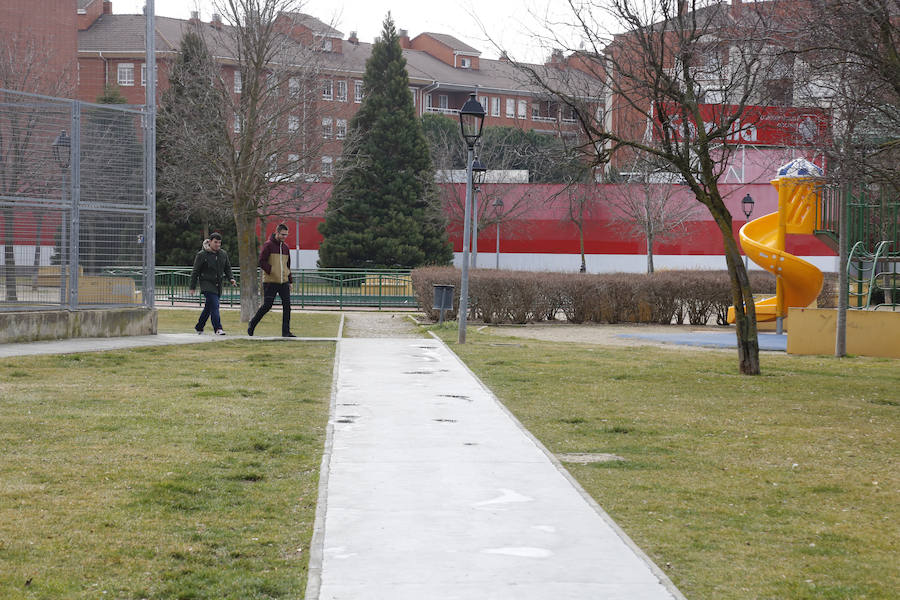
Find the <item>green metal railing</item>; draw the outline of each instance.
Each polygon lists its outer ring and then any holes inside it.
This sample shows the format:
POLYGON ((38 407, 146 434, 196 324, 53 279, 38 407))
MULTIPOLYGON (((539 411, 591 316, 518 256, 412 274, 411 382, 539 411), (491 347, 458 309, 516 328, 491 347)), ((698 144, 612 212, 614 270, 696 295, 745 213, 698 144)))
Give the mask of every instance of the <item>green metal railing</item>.
POLYGON ((900 198, 889 193, 885 188, 875 189, 859 186, 839 188, 834 186, 823 188, 823 199, 817 208, 817 232, 827 235, 837 242, 839 227, 841 201, 846 198, 848 215, 847 230, 848 234, 847 247, 851 248, 857 243, 862 243, 863 248, 873 254, 881 241, 892 242, 886 256, 890 258, 900 257, 900 198))
MULTIPOLYGON (((415 308, 416 304, 409 270, 292 269, 291 305, 300 308, 322 306, 336 307, 415 308)), ((200 305, 203 297, 189 292, 190 268, 176 267, 157 267, 155 281, 155 298, 157 305, 164 304, 171 305, 189 303, 200 305)), ((226 306, 240 306, 240 273, 235 271, 238 287, 225 285, 219 304, 226 306)))

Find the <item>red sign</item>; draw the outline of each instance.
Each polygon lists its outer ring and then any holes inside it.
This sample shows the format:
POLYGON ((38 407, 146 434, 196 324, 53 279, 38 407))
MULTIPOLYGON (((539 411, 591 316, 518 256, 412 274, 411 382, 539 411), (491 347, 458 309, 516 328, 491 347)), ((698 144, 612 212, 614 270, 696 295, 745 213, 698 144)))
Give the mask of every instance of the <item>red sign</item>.
MULTIPOLYGON (((742 112, 737 105, 705 104, 699 106, 704 127, 707 132, 712 131, 717 125, 726 121, 735 115, 739 115, 729 128, 729 132, 724 141, 732 144, 789 147, 805 147, 816 146, 824 140, 827 133, 828 117, 823 109, 813 108, 770 106, 744 106, 742 112)), ((693 119, 689 120, 686 127, 681 112, 675 104, 663 104, 656 116, 657 125, 654 129, 654 138, 660 140, 663 125, 668 127, 676 140, 683 140, 686 132, 691 138, 696 135, 697 129, 693 119)))

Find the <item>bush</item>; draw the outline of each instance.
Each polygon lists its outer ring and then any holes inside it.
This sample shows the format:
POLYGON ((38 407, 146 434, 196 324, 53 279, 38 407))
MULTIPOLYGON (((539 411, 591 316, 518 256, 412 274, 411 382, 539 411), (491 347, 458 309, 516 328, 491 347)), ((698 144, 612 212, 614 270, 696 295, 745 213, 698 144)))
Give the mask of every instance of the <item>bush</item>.
MULTIPOLYGON (((688 322, 693 325, 705 325, 714 317, 718 325, 726 325, 727 310, 732 304, 730 277, 727 271, 694 270, 662 271, 651 274, 631 274, 621 273, 599 274, 563 273, 474 269, 469 273, 469 308, 473 319, 489 323, 525 323, 555 319, 560 312, 569 323, 591 322, 616 324, 628 322, 666 324, 688 322)), ((460 271, 452 267, 426 267, 412 271, 413 288, 419 305, 428 318, 435 321, 439 319, 439 311, 433 309, 433 284, 454 284, 454 311, 448 311, 447 318, 456 318, 460 293, 460 271)), ((754 271, 749 274, 753 294, 770 295, 775 293, 775 278, 767 272, 754 271)), ((834 277, 828 276, 818 306, 828 306, 834 299, 834 277)))

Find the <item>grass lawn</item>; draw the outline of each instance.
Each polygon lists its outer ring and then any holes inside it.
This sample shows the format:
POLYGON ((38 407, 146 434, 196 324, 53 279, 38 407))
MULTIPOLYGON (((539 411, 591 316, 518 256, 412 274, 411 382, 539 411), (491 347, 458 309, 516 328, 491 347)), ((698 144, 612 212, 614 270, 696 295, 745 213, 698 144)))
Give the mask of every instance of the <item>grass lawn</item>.
MULTIPOLYGON (((303 598, 333 369, 334 343, 234 340, 226 338, 218 343, 0 360, 0 572, 0 598, 9 599, 248 599, 303 598)), ((297 335, 335 335, 338 315, 328 315, 331 325, 298 314, 293 318, 297 335)), ((160 311, 160 331, 181 330, 181 320, 200 311, 160 311)), ((278 314, 266 318, 281 324, 278 314)))
MULTIPOLYGON (((291 316, 291 328, 293 333, 299 337, 337 337, 341 314, 333 312, 313 313, 294 310, 291 316)), ((176 308, 178 309, 162 308, 158 310, 158 333, 192 333, 203 307, 194 309, 176 308)), ((265 315, 255 330, 255 337, 280 337, 282 317, 280 307, 276 306, 265 315)), ((239 308, 232 309, 223 307, 220 311, 223 329, 230 335, 247 335, 247 322, 241 322, 239 308)), ((213 335, 212 323, 208 320, 203 335, 213 335)))
POLYGON ((625 461, 566 466, 582 485, 691 600, 764 599, 895 600, 900 589, 900 442, 900 361, 887 359, 808 357, 763 353, 761 377, 738 376, 736 352, 578 345, 496 337, 470 331, 467 345, 457 345, 455 326, 437 331, 536 437, 555 453, 613 453, 625 461))

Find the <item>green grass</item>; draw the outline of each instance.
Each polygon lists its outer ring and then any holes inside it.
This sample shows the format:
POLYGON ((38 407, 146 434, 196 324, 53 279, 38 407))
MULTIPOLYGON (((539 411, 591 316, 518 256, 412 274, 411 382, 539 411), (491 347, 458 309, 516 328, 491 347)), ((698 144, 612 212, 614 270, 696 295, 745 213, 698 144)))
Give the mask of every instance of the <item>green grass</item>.
MULTIPOLYGON (((323 313, 299 312, 295 310, 291 315, 291 328, 293 333, 300 337, 337 337, 341 315, 336 313, 323 313)), ((192 333, 203 308, 189 309, 177 309, 161 308, 158 312, 158 333, 192 333)), ((281 326, 282 318, 280 307, 276 307, 264 316, 254 332, 257 337, 276 337, 281 335, 281 326)), ((240 322, 240 312, 238 308, 230 309, 223 307, 220 311, 223 329, 230 335, 247 335, 247 322, 240 322)), ((208 321, 203 335, 213 335, 212 323, 208 321)))
MULTIPOLYGON (((7 599, 227 599, 298 598, 303 597, 330 393, 334 344, 228 340, 219 343, 0 360, 0 559, 0 597, 7 599)), ((161 310, 161 330, 175 330, 181 315, 161 310)), ((303 335, 325 329, 325 322, 309 328, 306 316, 296 322, 303 335)))
POLYGON ((736 352, 640 347, 621 348, 516 340, 470 332, 467 345, 455 345, 455 331, 440 330, 442 336, 536 437, 555 453, 613 453, 626 461, 566 466, 591 495, 653 559, 691 600, 766 599, 894 599, 900 586, 897 561, 900 538, 900 448, 898 444, 900 361, 887 359, 803 357, 764 352, 761 377, 738 375, 736 352))

